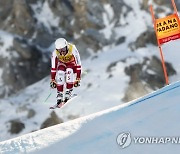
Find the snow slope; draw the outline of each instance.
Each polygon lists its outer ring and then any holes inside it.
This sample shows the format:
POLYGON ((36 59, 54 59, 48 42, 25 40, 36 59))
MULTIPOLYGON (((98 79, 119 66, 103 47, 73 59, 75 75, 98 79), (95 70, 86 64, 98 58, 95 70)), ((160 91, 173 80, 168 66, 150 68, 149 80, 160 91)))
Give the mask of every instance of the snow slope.
POLYGON ((179 137, 180 124, 176 122, 180 119, 180 113, 179 111, 180 105, 179 101, 180 97, 180 82, 176 82, 146 96, 125 104, 117 106, 107 110, 94 114, 71 121, 51 127, 9 140, 0 143, 0 153, 5 154, 14 153, 28 153, 30 152, 40 154, 58 153, 69 154, 82 154, 86 153, 97 154, 121 153, 121 152, 129 154, 136 153, 147 153, 145 154, 160 153, 166 154, 173 153, 177 153, 180 149, 180 142, 176 143, 170 143, 172 142, 157 144, 145 144, 132 142, 129 147, 123 149, 117 144, 116 140, 118 135, 123 132, 131 132, 131 138, 138 137, 179 137))
MULTIPOLYGON (((119 105, 123 103, 124 94, 130 80, 129 76, 126 75, 124 69, 130 65, 141 63, 144 59, 144 57, 151 57, 155 55, 160 58, 159 52, 157 47, 150 44, 143 48, 139 48, 133 52, 129 48, 129 44, 135 41, 140 34, 144 32, 150 27, 152 28, 152 20, 150 14, 144 10, 141 9, 139 5, 140 0, 136 1, 133 0, 124 2, 128 5, 133 6, 133 12, 129 12, 124 18, 123 15, 120 19, 123 26, 114 27, 115 21, 111 23, 114 14, 110 5, 105 5, 106 15, 104 13, 104 20, 106 27, 101 31, 107 39, 112 35, 117 39, 123 36, 126 38, 124 43, 117 45, 113 44, 105 47, 100 51, 82 62, 83 70, 85 72, 82 79, 81 85, 82 86, 75 90, 75 93, 78 93, 78 96, 71 104, 64 107, 63 111, 56 111, 59 117, 66 121, 70 120, 68 116, 77 117, 84 116, 110 108, 119 105), (107 71, 108 67, 115 63, 117 65, 112 67, 110 72, 107 71)), ((0 141, 6 140, 15 137, 40 129, 41 124, 48 118, 51 112, 48 107, 56 102, 56 93, 55 89, 45 104, 44 101, 51 91, 49 88, 50 75, 42 80, 22 90, 16 95, 4 99, 0 99, 0 126, 0 141), (18 134, 12 134, 9 132, 10 126, 10 121, 17 119, 25 124, 25 128, 18 134), (35 112, 34 116, 28 118, 28 110, 32 110, 35 112)), ((176 41, 173 41, 163 46, 163 50, 166 61, 172 63, 178 74, 170 78, 170 83, 180 80, 180 64, 179 60, 180 54, 179 50, 180 46, 180 40, 176 41)), ((57 18, 54 18, 47 5, 45 2, 40 13, 34 14, 40 24, 44 24, 48 29, 52 26, 57 25, 56 22, 61 19, 57 18), (51 14, 48 17, 44 18, 47 14, 51 14), (55 22, 48 22, 53 20, 55 22)), ((7 50, 8 47, 12 45, 13 36, 0 30, 0 39, 5 46, 0 47, 1 51, 1 55, 4 57, 10 58, 8 52, 2 52, 7 50)), ((38 2, 38 6, 34 5, 32 7, 35 12, 41 8, 38 2)), ((0 77, 0 85, 3 85, 2 78, 0 77)), ((0 68, 0 76, 2 75, 2 68, 0 68)), ((152 92, 151 88, 148 92, 152 92)))

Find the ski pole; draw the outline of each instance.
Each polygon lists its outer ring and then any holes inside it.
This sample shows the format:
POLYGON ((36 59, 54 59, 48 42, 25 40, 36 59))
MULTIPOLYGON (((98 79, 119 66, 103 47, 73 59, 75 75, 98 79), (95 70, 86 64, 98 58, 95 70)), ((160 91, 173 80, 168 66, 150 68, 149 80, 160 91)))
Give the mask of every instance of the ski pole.
POLYGON ((48 100, 52 93, 52 89, 51 91, 45 100, 44 102, 45 104, 47 100, 48 100))

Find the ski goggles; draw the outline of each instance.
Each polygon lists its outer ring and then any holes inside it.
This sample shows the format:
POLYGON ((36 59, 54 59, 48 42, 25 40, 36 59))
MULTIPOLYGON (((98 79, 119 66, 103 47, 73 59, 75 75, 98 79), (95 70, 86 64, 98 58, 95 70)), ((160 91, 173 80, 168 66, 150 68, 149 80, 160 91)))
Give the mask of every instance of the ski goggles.
POLYGON ((66 47, 59 49, 55 49, 60 53, 67 53, 67 46, 66 47))

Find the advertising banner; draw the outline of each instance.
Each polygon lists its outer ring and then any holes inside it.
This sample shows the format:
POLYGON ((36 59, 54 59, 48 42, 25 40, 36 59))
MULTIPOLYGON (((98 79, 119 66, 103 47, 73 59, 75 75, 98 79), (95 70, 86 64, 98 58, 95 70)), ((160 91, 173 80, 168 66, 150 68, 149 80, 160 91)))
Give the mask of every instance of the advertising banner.
POLYGON ((155 28, 158 41, 158 42, 160 45, 164 43, 168 42, 172 40, 175 40, 180 38, 180 22, 178 17, 177 14, 173 14, 171 15, 170 15, 164 18, 156 19, 155 20, 155 28))

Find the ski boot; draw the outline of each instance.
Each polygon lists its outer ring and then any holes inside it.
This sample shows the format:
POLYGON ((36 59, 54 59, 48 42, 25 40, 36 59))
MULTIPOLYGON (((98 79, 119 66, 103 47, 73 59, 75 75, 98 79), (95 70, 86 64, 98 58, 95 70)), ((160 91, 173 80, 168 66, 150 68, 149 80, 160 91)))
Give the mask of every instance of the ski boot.
POLYGON ((59 108, 64 105, 63 100, 63 92, 57 92, 57 102, 56 106, 59 108))
POLYGON ((63 92, 57 92, 57 103, 49 108, 52 109, 60 108, 64 105, 63 98, 63 92))
POLYGON ((64 103, 65 103, 69 100, 71 99, 73 89, 67 89, 65 95, 64 103))

